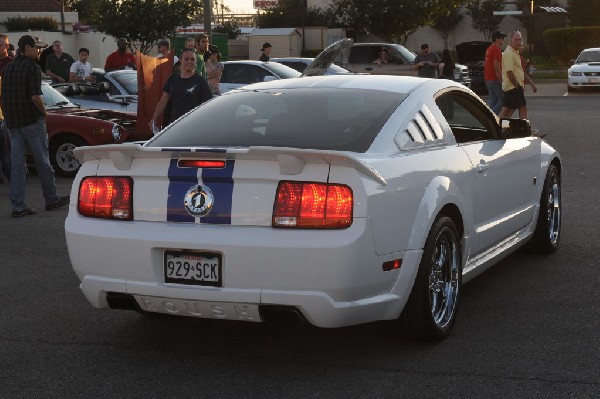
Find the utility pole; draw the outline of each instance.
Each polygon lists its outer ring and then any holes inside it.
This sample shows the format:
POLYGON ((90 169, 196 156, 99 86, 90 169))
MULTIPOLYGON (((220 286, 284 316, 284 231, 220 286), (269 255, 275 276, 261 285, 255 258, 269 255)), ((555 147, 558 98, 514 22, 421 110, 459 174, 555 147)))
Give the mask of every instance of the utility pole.
POLYGON ((210 37, 212 36, 212 1, 210 0, 204 0, 204 30, 206 34, 210 37))
MULTIPOLYGON (((527 39, 529 48, 529 56, 531 59, 533 49, 532 48, 534 37, 534 0, 524 0, 520 1, 507 1, 502 4, 516 4, 514 5, 530 3, 530 31, 528 31, 527 39)), ((494 11, 492 15, 521 15, 524 13, 521 11, 494 11)))

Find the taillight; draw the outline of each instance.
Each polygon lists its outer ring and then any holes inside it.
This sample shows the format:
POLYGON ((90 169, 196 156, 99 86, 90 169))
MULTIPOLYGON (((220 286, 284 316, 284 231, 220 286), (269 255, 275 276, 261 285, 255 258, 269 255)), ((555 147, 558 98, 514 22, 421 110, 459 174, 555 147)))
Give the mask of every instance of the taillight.
POLYGON ((275 200, 272 227, 337 229, 346 228, 352 224, 353 200, 353 192, 347 185, 307 182, 280 181, 278 186, 275 200))
POLYGON ((80 214, 91 217, 114 219, 129 220, 133 220, 132 200, 133 180, 129 177, 87 177, 82 180, 79 190, 78 209, 80 214))

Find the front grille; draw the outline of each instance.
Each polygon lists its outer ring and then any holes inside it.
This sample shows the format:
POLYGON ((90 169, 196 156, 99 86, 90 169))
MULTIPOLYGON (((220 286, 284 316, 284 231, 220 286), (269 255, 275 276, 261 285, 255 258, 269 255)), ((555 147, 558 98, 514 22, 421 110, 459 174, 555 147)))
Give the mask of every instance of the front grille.
POLYGON ((600 72, 586 72, 585 71, 584 76, 600 76, 600 72))

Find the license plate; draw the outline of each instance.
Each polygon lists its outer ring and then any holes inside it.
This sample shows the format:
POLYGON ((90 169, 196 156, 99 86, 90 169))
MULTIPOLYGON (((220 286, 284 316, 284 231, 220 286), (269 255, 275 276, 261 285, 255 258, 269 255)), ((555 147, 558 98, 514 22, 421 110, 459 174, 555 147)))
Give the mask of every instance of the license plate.
POLYGON ((222 287, 222 259, 221 254, 216 253, 192 251, 182 251, 168 250, 164 252, 164 270, 165 282, 170 283, 222 287))
POLYGON ((588 78, 589 83, 598 83, 600 82, 600 78, 588 78))

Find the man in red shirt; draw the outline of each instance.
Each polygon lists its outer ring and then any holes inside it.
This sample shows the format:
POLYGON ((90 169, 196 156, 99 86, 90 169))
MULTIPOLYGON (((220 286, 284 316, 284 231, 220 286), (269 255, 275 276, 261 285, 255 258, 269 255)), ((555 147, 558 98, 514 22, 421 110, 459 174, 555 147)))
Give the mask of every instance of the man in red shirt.
POLYGON ((136 70, 135 59, 132 53, 127 52, 127 47, 129 43, 127 39, 123 38, 119 38, 117 41, 117 45, 118 49, 107 57, 104 68, 106 73, 107 72, 115 70, 128 69, 136 70))
POLYGON ((505 33, 498 31, 494 31, 491 35, 492 44, 488 48, 486 52, 484 68, 484 75, 485 83, 489 93, 488 104, 493 111, 497 114, 499 114, 502 108, 503 101, 502 80, 502 73, 501 69, 502 61, 502 46, 504 43, 505 33))

